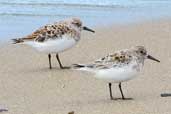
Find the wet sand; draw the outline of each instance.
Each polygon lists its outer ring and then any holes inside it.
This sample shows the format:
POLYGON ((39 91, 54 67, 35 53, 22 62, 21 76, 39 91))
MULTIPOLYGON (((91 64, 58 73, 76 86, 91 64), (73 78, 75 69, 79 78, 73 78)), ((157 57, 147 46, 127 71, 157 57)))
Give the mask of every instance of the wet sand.
MULTIPOLYGON (((161 60, 161 63, 157 63, 149 60, 146 61, 144 69, 136 79, 127 82, 122 85, 125 96, 133 98, 133 100, 122 101, 124 100, 111 101, 109 98, 109 92, 107 83, 106 83, 101 80, 96 79, 91 75, 87 73, 82 73, 77 71, 67 70, 60 70, 58 64, 54 55, 53 54, 52 62, 53 70, 48 70, 48 58, 46 54, 39 53, 30 47, 22 45, 15 45, 9 44, 1 46, 0 51, 0 105, 8 108, 9 112, 2 112, 5 114, 66 114, 71 111, 73 111, 77 114, 171 114, 171 97, 164 98, 160 97, 160 93, 166 92, 171 93, 171 31, 171 20, 167 19, 168 20, 163 20, 123 26, 118 26, 112 25, 109 27, 97 28, 95 34, 83 32, 81 41, 72 49, 60 54, 60 57, 63 64, 68 66, 74 63, 86 63, 88 62, 104 56, 117 50, 128 48, 137 45, 144 45, 148 49, 150 54, 161 60)), ((118 86, 117 84, 113 84, 113 97, 121 97, 118 86)))

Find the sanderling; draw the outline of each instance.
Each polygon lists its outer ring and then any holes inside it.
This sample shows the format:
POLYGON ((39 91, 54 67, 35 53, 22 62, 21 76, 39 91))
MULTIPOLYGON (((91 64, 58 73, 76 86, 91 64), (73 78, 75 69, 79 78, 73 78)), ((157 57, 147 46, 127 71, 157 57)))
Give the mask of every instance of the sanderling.
POLYGON ((112 95, 112 87, 111 89, 112 83, 119 83, 119 87, 122 97, 122 99, 131 99, 129 98, 125 98, 122 91, 121 84, 122 82, 127 81, 136 77, 139 72, 142 68, 144 64, 144 60, 146 59, 150 59, 155 61, 160 62, 160 61, 156 59, 147 53, 145 47, 141 46, 136 46, 129 49, 118 51, 112 54, 110 54, 102 58, 97 60, 94 62, 90 64, 73 64, 73 67, 70 67, 73 69, 91 72, 92 73, 94 74, 96 78, 102 79, 106 81, 107 81, 109 87, 110 97, 111 100, 115 100, 114 99, 112 95))
POLYGON ((40 28, 31 34, 22 38, 14 39, 12 39, 14 44, 21 43, 29 45, 37 49, 38 51, 47 53, 48 54, 49 62, 49 66, 50 70, 52 68, 51 63, 51 54, 55 53, 56 55, 57 60, 59 64, 61 69, 65 68, 61 63, 61 62, 58 55, 59 53, 64 51, 74 46, 80 40, 81 32, 82 30, 86 30, 92 32, 96 32, 93 30, 89 29, 89 28, 82 25, 82 21, 80 19, 76 18, 71 18, 62 21, 56 22, 52 24, 48 24, 40 28))

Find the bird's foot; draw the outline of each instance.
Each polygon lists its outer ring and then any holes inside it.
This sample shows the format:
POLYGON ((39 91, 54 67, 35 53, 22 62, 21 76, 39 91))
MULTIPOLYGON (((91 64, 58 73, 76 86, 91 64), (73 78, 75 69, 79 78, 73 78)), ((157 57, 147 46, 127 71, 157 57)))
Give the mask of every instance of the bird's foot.
POLYGON ((60 66, 61 69, 70 69, 70 67, 68 66, 60 66))
POLYGON ((111 100, 133 100, 133 98, 111 98, 111 100))
POLYGON ((133 100, 133 98, 120 98, 123 100, 133 100))

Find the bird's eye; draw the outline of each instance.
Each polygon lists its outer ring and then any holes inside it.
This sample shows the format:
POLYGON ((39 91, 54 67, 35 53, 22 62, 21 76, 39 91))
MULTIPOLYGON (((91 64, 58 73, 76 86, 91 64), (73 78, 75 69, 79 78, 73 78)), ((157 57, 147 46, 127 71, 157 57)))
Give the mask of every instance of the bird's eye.
POLYGON ((139 52, 142 54, 145 52, 141 51, 139 52))
POLYGON ((81 23, 77 23, 77 26, 80 27, 81 27, 81 23))
POLYGON ((75 25, 79 27, 80 25, 80 24, 76 22, 77 23, 72 23, 75 25))

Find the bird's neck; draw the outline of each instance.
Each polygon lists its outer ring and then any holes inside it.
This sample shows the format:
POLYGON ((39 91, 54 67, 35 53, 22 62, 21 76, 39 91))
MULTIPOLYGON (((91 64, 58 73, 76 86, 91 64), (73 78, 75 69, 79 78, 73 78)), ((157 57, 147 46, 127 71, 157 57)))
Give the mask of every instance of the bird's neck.
POLYGON ((131 63, 131 67, 137 71, 139 71, 137 72, 141 71, 142 67, 143 69, 144 64, 144 60, 142 59, 136 59, 131 63))

